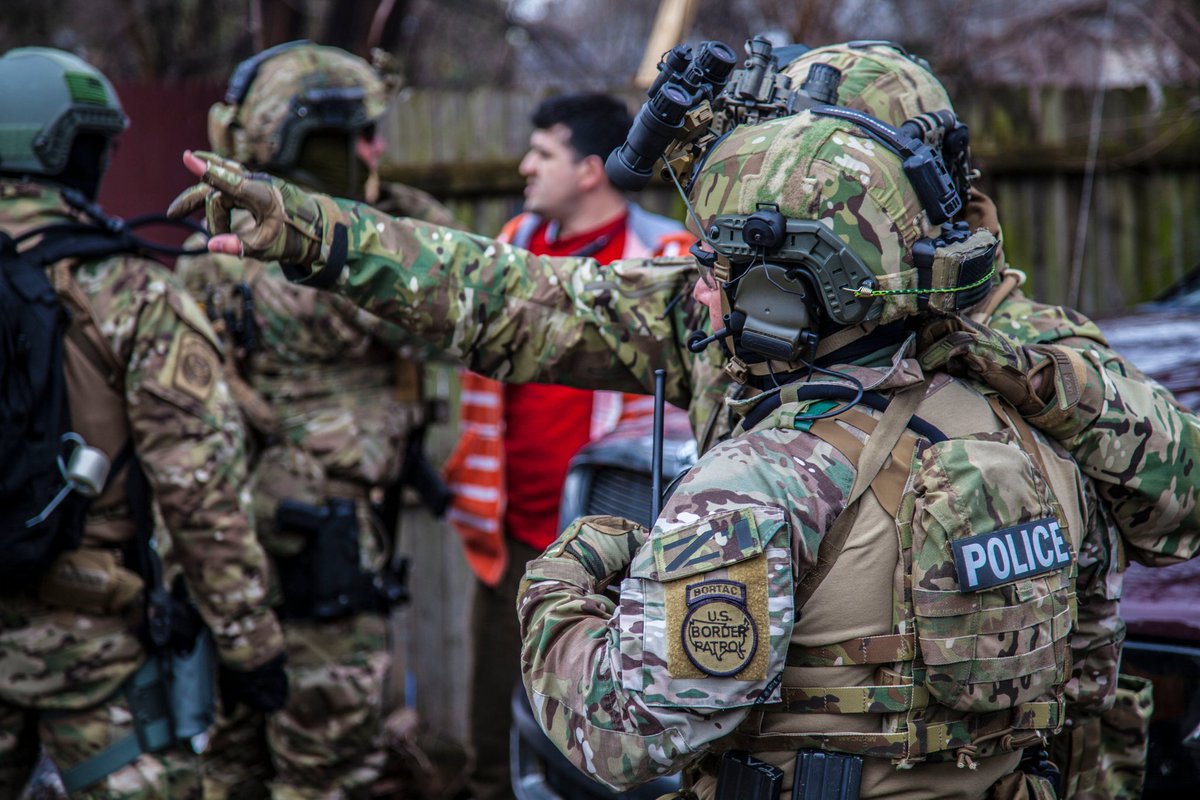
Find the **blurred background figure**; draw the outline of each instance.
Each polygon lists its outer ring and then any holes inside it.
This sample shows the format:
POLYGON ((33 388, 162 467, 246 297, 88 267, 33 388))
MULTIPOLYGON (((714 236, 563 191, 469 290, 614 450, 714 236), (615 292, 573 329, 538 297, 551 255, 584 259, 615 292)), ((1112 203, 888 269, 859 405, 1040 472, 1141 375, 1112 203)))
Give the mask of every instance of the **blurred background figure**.
MULTIPOLYGON (((267 603, 267 565, 240 495, 247 471, 243 433, 211 327, 173 275, 149 257, 132 230, 122 231, 94 202, 106 169, 112 140, 129 124, 112 86, 98 70, 71 53, 34 47, 7 51, 0 61, 0 227, 5 243, 2 296, 4 476, 0 490, 0 530, 4 544, 4 572, 0 582, 0 798, 16 798, 43 748, 73 796, 101 798, 199 798, 198 757, 184 738, 202 734, 205 726, 181 734, 179 710, 168 698, 183 679, 170 669, 173 655, 197 651, 202 619, 216 645, 223 702, 260 711, 280 708, 287 692, 281 630, 267 603), (182 578, 168 596, 153 546, 155 509, 182 578), (37 327, 39 308, 51 324, 37 327)), ((196 698, 212 694, 211 661, 182 690, 196 698)))
MULTIPOLYGON (((386 614, 405 594, 403 564, 394 557, 395 503, 402 477, 424 458, 419 446, 424 420, 421 364, 405 356, 402 332, 340 300, 285 281, 279 264, 209 255, 179 259, 177 272, 220 331, 234 374, 235 395, 254 435, 250 483, 258 533, 272 559, 275 590, 286 636, 292 692, 286 708, 265 717, 245 709, 222 716, 205 757, 205 790, 210 797, 261 795, 268 784, 272 798, 368 796, 383 767, 382 730, 385 680, 390 666, 386 614)), ((386 58, 376 67, 340 49, 296 41, 273 47, 237 66, 224 99, 209 110, 209 135, 212 149, 311 188, 372 203, 389 213, 453 224, 451 214, 424 192, 378 181, 378 164, 385 146, 377 126, 397 88, 397 76, 386 58)))

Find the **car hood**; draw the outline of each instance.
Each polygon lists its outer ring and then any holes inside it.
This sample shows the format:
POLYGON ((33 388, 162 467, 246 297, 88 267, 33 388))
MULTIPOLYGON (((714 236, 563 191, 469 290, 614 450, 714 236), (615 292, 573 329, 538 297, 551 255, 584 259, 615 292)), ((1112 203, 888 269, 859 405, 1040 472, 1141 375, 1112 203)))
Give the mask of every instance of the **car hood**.
POLYGON ((1112 347, 1119 352, 1146 374, 1160 382, 1174 393, 1178 399, 1190 408, 1200 407, 1200 314, 1147 305, 1145 312, 1103 320, 1098 323, 1112 347))
POLYGON ((1137 564, 1131 564, 1125 575, 1124 594, 1120 607, 1122 617, 1127 621, 1129 636, 1159 638, 1192 642, 1200 641, 1200 619, 1194 611, 1200 606, 1200 558, 1167 567, 1150 568, 1137 564))

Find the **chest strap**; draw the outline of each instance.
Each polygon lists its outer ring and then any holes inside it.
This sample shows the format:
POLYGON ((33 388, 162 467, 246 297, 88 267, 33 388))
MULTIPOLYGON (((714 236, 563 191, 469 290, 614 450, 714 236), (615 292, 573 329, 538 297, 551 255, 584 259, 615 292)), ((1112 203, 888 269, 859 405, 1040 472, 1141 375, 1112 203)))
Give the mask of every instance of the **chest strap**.
POLYGON ((890 733, 835 732, 817 733, 761 732, 744 725, 728 739, 730 746, 756 752, 770 752, 811 748, 905 761, 960 759, 964 752, 975 758, 1021 749, 1041 740, 1042 731, 1059 727, 1063 718, 1063 700, 1043 702, 1033 702, 994 712, 972 715, 960 719, 934 723, 926 722, 920 709, 910 715, 905 729, 890 733))
MULTIPOLYGON (((915 411, 925 396, 927 385, 923 382, 896 393, 879 421, 853 410, 841 413, 847 423, 866 427, 867 439, 863 442, 841 427, 834 418, 819 420, 810 429, 813 434, 829 442, 856 464, 856 475, 844 509, 820 543, 815 564, 802 578, 796 588, 794 606, 798 613, 819 587, 838 559, 858 515, 858 502, 886 468, 904 474, 898 490, 891 487, 897 501, 901 495, 911 467, 911 457, 916 443, 912 436, 907 437, 909 444, 893 458, 893 453, 901 442, 915 411)), ((895 484, 896 475, 889 471, 887 483, 895 484)))
POLYGON ((883 664, 912 661, 915 653, 916 643, 913 633, 902 633, 853 638, 842 642, 815 647, 791 647, 787 654, 786 665, 794 667, 828 667, 854 665, 883 664))

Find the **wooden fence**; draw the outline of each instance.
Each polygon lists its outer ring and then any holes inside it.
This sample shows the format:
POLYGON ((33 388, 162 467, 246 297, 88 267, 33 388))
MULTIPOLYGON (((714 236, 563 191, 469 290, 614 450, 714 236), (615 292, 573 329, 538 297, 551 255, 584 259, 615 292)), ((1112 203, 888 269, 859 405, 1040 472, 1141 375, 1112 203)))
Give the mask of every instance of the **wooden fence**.
MULTIPOLYGON (((1052 88, 1031 92, 1006 89, 982 92, 958 107, 971 129, 975 160, 985 173, 984 187, 999 205, 1009 262, 1028 271, 1033 295, 1050 302, 1066 303, 1077 283, 1075 306, 1093 317, 1110 315, 1153 297, 1200 262, 1200 92, 1171 90, 1155 95, 1143 90, 1106 93, 1094 158, 1090 157, 1094 95, 1052 88), (1074 243, 1082 235, 1083 257, 1073 260, 1074 243), (1089 185, 1090 203, 1080 203, 1089 185)), ((453 93, 412 91, 385 125, 395 157, 384 176, 427 189, 445 200, 466 226, 491 235, 519 208, 523 181, 516 168, 528 142, 528 117, 539 98, 531 94, 488 91, 453 93)), ((413 602, 396 616, 399 644, 394 697, 415 706, 434 729, 461 740, 466 732, 467 620, 472 582, 453 534, 417 509, 403 519, 402 548, 413 557, 413 602)), ((656 210, 681 213, 681 204, 661 186, 637 199, 656 210)), ((447 426, 435 432, 435 456, 446 454, 455 435, 447 426)), ((454 385, 444 371, 430 379, 454 385)))

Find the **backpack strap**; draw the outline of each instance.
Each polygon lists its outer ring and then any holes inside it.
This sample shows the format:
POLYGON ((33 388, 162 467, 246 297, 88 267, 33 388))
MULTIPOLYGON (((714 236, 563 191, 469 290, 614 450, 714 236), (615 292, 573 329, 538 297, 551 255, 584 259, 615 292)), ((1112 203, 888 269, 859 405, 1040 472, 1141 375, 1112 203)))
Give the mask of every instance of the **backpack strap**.
POLYGON ((57 294, 66 302, 72 313, 72 323, 67 327, 66 335, 85 355, 89 360, 104 372, 106 382, 115 392, 124 393, 124 368, 101 333, 90 302, 74 277, 72 269, 77 262, 73 257, 55 262, 52 271, 52 283, 57 294))

